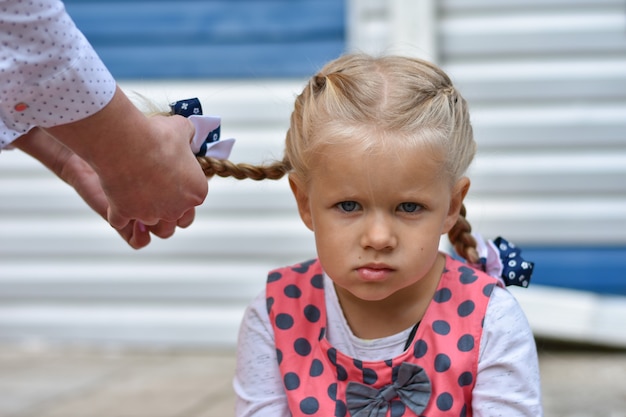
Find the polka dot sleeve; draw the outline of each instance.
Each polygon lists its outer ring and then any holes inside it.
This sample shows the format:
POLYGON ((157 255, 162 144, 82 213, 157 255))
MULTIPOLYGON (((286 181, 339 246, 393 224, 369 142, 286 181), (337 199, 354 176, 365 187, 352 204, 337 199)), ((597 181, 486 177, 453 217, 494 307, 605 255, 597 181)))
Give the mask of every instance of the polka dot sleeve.
POLYGON ((14 140, 35 126, 48 127, 80 120, 102 109, 113 97, 116 84, 112 76, 88 42, 67 14, 61 0, 0 0, 0 148, 6 147, 14 140))

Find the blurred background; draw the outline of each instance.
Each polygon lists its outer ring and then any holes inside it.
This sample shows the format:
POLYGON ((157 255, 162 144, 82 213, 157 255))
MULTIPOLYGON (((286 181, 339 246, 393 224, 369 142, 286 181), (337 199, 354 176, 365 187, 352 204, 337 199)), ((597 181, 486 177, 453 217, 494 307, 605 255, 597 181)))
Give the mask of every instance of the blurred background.
MULTIPOLYGON (((621 0, 222 0, 163 1, 67 0, 67 9, 129 96, 136 93, 167 109, 172 100, 200 97, 205 113, 222 116, 222 138, 236 137, 232 161, 260 162, 280 157, 294 98, 309 77, 327 61, 347 51, 408 54, 434 61, 446 70, 469 103, 479 152, 471 171, 472 185, 467 203, 469 221, 487 239, 502 236, 523 248, 523 257, 536 263, 530 289, 512 289, 524 309, 540 344, 626 350, 626 4, 621 0)), ((0 342, 124 348, 234 349, 239 321, 248 302, 260 291, 269 268, 310 258, 314 253, 313 235, 301 224, 287 183, 211 179, 207 200, 198 210, 194 224, 165 241, 156 239, 146 248, 135 252, 74 194, 73 190, 19 151, 7 151, 0 154, 0 342)))

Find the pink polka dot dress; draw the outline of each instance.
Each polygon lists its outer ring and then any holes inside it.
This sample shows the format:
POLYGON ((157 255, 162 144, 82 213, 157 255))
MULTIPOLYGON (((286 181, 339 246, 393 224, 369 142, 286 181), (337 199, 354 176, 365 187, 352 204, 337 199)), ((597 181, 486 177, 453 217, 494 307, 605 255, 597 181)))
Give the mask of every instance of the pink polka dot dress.
POLYGON ((380 361, 363 361, 348 356, 334 348, 325 337, 326 321, 322 268, 317 260, 273 271, 269 275, 266 290, 267 309, 274 332, 277 356, 290 411, 293 416, 365 416, 388 417, 413 416, 471 416, 472 391, 476 380, 479 348, 483 322, 491 294, 497 283, 495 279, 448 257, 445 270, 433 299, 420 323, 409 347, 399 356, 380 361))

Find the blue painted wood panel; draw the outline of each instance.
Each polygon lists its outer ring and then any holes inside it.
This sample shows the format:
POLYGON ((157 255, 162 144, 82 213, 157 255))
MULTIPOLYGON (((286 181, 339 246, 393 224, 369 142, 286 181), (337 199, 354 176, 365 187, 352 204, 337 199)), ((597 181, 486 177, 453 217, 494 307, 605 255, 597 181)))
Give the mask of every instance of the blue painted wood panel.
POLYGON ((339 0, 192 0, 183 2, 156 0, 147 1, 93 0, 67 0, 65 4, 69 13, 115 76, 120 79, 205 78, 304 77, 313 73, 326 62, 341 54, 345 48, 345 3, 339 0))
POLYGON ((593 292, 603 294, 621 295, 626 297, 626 246, 574 246, 570 247, 560 246, 521 246, 522 256, 526 259, 535 263, 535 267, 531 284, 552 286, 593 292))

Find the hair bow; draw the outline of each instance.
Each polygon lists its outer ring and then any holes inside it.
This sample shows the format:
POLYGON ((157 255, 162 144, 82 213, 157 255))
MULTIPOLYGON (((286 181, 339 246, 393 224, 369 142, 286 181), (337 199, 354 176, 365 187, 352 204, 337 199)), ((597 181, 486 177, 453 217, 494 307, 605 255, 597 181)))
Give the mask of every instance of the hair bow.
POLYGON ((534 267, 534 263, 523 259, 521 255, 521 250, 500 236, 493 241, 490 240, 486 241, 477 233, 472 233, 477 242, 477 249, 480 259, 478 267, 492 276, 497 278, 506 286, 514 285, 528 288, 534 267))
POLYGON ((221 119, 219 116, 204 116, 202 112, 202 107, 198 98, 191 98, 189 99, 181 100, 170 104, 171 114, 181 115, 189 119, 195 127, 195 133, 190 145, 193 152, 196 156, 206 156, 218 159, 227 159, 229 156, 236 139, 227 139, 220 141, 221 119))
POLYGON ((380 389, 376 389, 364 384, 352 381, 348 383, 346 391, 346 403, 352 417, 385 417, 392 401, 397 398, 417 415, 421 414, 426 407, 430 398, 432 390, 431 383, 424 369, 414 364, 403 362, 398 369, 397 375, 393 383, 380 389))

